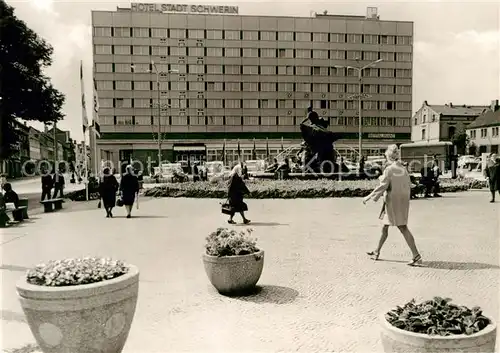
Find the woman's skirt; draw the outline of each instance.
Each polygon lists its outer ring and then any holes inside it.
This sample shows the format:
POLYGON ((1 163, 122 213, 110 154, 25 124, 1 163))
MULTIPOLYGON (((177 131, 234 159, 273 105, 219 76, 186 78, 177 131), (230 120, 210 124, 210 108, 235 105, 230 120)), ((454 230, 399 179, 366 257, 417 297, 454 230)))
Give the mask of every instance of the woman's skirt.
POLYGON ((126 206, 133 206, 135 199, 135 193, 123 193, 122 198, 123 204, 126 206))
POLYGON ((242 201, 240 201, 232 202, 230 199, 229 203, 231 207, 233 212, 243 212, 248 211, 248 207, 246 203, 242 201))

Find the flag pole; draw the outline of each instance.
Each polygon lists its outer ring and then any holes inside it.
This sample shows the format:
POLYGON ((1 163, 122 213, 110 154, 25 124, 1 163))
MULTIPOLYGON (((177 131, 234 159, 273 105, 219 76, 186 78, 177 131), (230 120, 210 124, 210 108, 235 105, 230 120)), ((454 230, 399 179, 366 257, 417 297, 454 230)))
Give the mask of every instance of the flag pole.
POLYGON ((84 172, 85 180, 84 178, 85 189, 86 201, 90 200, 89 199, 88 177, 88 169, 87 156, 86 139, 86 135, 84 131, 83 138, 83 156, 84 168, 84 172))

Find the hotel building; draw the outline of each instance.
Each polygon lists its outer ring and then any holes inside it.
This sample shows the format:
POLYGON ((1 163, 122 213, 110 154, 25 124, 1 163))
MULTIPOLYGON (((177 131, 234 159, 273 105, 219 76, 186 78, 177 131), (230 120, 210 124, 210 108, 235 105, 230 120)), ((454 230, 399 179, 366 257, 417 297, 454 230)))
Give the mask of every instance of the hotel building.
POLYGON ((299 125, 306 115, 306 108, 311 104, 320 116, 330 118, 330 129, 345 135, 335 146, 342 155, 358 148, 358 101, 352 96, 359 93, 357 71, 344 68, 350 65, 362 66, 379 59, 383 61, 363 71, 361 93, 369 95, 363 101, 363 151, 365 155, 380 154, 388 144, 409 142, 411 137, 413 22, 380 20, 375 8, 369 8, 366 16, 316 14, 312 17, 253 16, 239 15, 237 6, 185 6, 132 4, 132 8, 92 12, 94 73, 100 105, 101 138, 97 142, 102 157, 116 163, 133 158, 156 165, 158 146, 156 142, 159 125, 162 135, 162 157, 167 161, 208 160, 222 160, 223 145, 229 160, 235 160, 239 144, 243 160, 252 159, 254 144, 258 158, 265 157, 268 148, 272 156, 301 141, 299 125), (156 82, 155 66, 159 73, 159 91, 156 82))

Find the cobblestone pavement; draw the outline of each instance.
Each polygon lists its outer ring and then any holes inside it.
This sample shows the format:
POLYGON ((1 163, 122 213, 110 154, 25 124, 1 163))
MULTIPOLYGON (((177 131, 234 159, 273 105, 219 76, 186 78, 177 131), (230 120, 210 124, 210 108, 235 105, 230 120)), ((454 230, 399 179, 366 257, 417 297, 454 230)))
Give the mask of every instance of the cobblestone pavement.
POLYGON ((456 303, 471 306, 480 305, 488 315, 498 319, 499 261, 499 204, 489 204, 487 191, 446 194, 442 199, 414 200, 411 206, 410 225, 425 261, 423 268, 412 268, 404 265, 411 255, 397 229, 391 229, 388 242, 379 262, 368 260, 365 251, 374 249, 379 233, 378 215, 380 203, 363 206, 360 199, 268 200, 248 200, 254 233, 265 252, 264 270, 260 280, 261 292, 251 297, 231 298, 221 296, 211 287, 204 272, 201 256, 206 234, 227 222, 219 210, 219 200, 195 199, 143 199, 134 219, 105 219, 101 210, 94 209, 77 212, 41 215, 30 224, 5 230, 2 236, 2 328, 5 349, 19 347, 34 341, 25 322, 15 294, 15 283, 26 268, 50 259, 89 255, 110 256, 136 264, 141 270, 140 296, 132 328, 124 352, 316 352, 376 352, 381 350, 377 320, 378 313, 414 298, 421 300, 435 296, 452 297, 456 303))

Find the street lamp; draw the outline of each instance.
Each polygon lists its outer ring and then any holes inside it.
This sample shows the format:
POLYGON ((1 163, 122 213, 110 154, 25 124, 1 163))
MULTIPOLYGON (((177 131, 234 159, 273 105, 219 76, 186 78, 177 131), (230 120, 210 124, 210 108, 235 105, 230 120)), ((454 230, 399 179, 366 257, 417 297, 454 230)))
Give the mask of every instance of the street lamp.
POLYGON ((363 66, 359 64, 360 59, 359 58, 355 59, 359 66, 343 66, 335 65, 334 68, 343 68, 356 70, 358 75, 358 94, 348 96, 349 99, 354 98, 358 98, 358 109, 359 129, 358 133, 359 135, 358 139, 359 147, 358 145, 359 151, 359 157, 361 160, 362 154, 362 98, 370 98, 371 96, 365 93, 361 93, 362 83, 362 74, 365 69, 373 67, 377 64, 383 61, 383 59, 379 59, 363 66))
MULTIPOLYGON (((158 143, 158 166, 161 171, 162 153, 162 144, 161 121, 161 110, 169 107, 169 104, 161 104, 160 80, 160 76, 165 73, 178 73, 178 70, 159 71, 154 61, 151 61, 151 64, 154 70, 147 70, 146 73, 152 73, 156 74, 157 98, 157 103, 152 105, 158 108, 158 137, 157 135, 158 143)), ((133 72, 135 72, 135 66, 133 63, 131 66, 133 72)))

